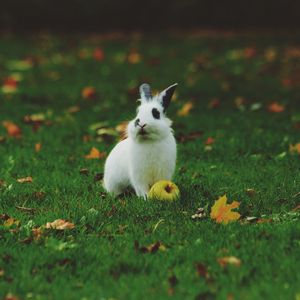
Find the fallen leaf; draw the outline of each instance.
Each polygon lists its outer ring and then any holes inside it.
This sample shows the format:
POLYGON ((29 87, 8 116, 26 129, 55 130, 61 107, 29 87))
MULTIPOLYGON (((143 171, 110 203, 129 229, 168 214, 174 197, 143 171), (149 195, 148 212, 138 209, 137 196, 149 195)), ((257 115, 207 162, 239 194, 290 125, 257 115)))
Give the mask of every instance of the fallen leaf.
POLYGON ((20 206, 16 206, 17 209, 21 211, 31 213, 35 211, 37 209, 31 208, 20 206))
POLYGON ((256 190, 252 188, 248 188, 247 190, 246 188, 246 192, 249 197, 251 197, 255 196, 256 192, 256 190))
POLYGON ((106 156, 106 152, 100 152, 97 148, 93 147, 92 148, 90 151, 91 152, 84 157, 87 159, 100 159, 106 156))
POLYGON ((215 98, 211 100, 210 101, 208 104, 208 108, 210 109, 214 109, 220 106, 220 100, 217 98, 215 98))
POLYGON ((293 145, 291 143, 289 146, 289 152, 292 153, 300 154, 300 143, 297 143, 293 145))
POLYGON ((32 229, 33 239, 35 240, 39 240, 42 236, 42 229, 40 228, 34 228, 32 229))
POLYGON ((72 106, 67 109, 67 112, 70 113, 75 113, 80 111, 80 107, 76 105, 77 106, 72 106))
POLYGON ((0 268, 0 278, 3 277, 3 276, 5 273, 4 269, 2 268, 0 268))
POLYGON ((3 125, 6 129, 9 136, 16 138, 20 138, 22 136, 22 132, 20 128, 14 123, 11 121, 3 121, 3 125))
POLYGON ((215 202, 211 209, 211 213, 210 214, 211 218, 215 220, 218 223, 228 224, 230 222, 238 220, 240 218, 240 214, 236 212, 232 212, 232 209, 239 207, 240 203, 234 200, 231 204, 227 204, 227 199, 226 195, 225 195, 216 200, 215 202))
POLYGON ((20 221, 14 218, 10 218, 12 217, 8 218, 7 221, 6 219, 3 225, 6 227, 10 227, 14 225, 18 226, 20 225, 20 221))
POLYGON ((166 248, 162 243, 158 241, 154 243, 147 246, 139 246, 139 245, 138 241, 135 241, 135 250, 142 253, 155 253, 159 250, 164 251, 166 250, 166 248))
POLYGON ((23 119, 24 123, 25 123, 32 126, 33 131, 37 131, 42 124, 51 125, 52 123, 51 121, 47 121, 46 119, 46 115, 43 113, 35 113, 37 114, 25 115, 23 119))
POLYGON ((228 265, 233 265, 239 267, 241 264, 241 260, 238 258, 234 256, 228 256, 226 257, 218 258, 218 262, 221 267, 226 267, 228 265))
POLYGON ((4 298, 4 300, 19 300, 21 299, 16 296, 10 293, 8 293, 4 298))
POLYGON ((197 263, 196 266, 196 271, 198 276, 201 277, 205 278, 209 278, 209 274, 206 266, 202 263, 197 263))
POLYGON ((93 87, 90 86, 83 88, 81 92, 82 97, 87 100, 92 99, 94 99, 96 96, 96 89, 93 87))
POLYGON ((31 176, 26 177, 17 179, 17 182, 22 183, 32 183, 33 180, 31 176))
POLYGON ((45 228, 50 229, 63 230, 72 229, 76 226, 74 224, 69 222, 62 219, 61 219, 54 220, 56 221, 46 223, 45 228))
POLYGON ((127 59, 130 64, 136 64, 140 62, 142 58, 140 54, 140 52, 139 54, 136 50, 132 50, 134 51, 131 51, 128 55, 127 59))
POLYGON ((215 141, 215 139, 211 137, 208 137, 205 142, 205 145, 210 145, 214 143, 215 141))
POLYGON ((191 132, 187 134, 182 134, 178 136, 178 141, 181 143, 183 143, 197 139, 201 136, 203 135, 203 131, 193 131, 195 132, 191 132))
POLYGON ((93 53, 93 58, 98 61, 103 61, 105 57, 105 56, 104 52, 102 48, 99 47, 95 49, 93 53))
POLYGON ((40 143, 36 143, 35 146, 35 150, 36 152, 40 152, 41 148, 42 148, 42 144, 40 143))
POLYGON ((81 169, 80 169, 79 173, 83 175, 87 175, 86 176, 90 173, 89 172, 87 168, 83 168, 81 169))
POLYGON ((183 106, 177 113, 178 116, 186 116, 190 114, 190 112, 194 106, 194 104, 190 101, 186 103, 183 106))
POLYGON ((18 87, 18 83, 16 79, 12 77, 9 77, 5 79, 2 86, 2 92, 5 94, 12 94, 16 92, 18 87))
POLYGON ((285 110, 285 106, 280 104, 276 102, 273 102, 267 106, 268 111, 275 113, 279 113, 284 111, 285 110))

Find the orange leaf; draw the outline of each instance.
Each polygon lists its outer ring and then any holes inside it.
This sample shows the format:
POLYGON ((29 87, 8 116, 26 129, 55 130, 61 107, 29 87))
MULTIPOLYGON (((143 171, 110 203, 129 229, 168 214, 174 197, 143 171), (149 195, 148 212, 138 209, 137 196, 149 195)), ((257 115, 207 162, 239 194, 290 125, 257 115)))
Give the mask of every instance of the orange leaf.
POLYGON ((103 49, 98 47, 98 48, 95 49, 93 53, 93 56, 95 60, 99 61, 103 61, 105 56, 104 53, 103 49))
POLYGON ((178 116, 186 116, 190 114, 190 112, 194 106, 192 102, 190 101, 187 102, 187 103, 183 105, 183 106, 177 113, 178 116))
POLYGON ((269 104, 267 108, 270 112, 277 113, 283 112, 285 110, 285 106, 280 104, 276 102, 271 102, 273 103, 269 104))
POLYGON ((136 64, 140 62, 142 58, 140 54, 136 51, 132 51, 128 54, 128 58, 127 58, 129 63, 134 64, 136 64))
POLYGON ((40 152, 41 148, 42 148, 42 144, 40 143, 36 143, 35 146, 35 150, 36 152, 40 152))
POLYGON ((298 143, 294 145, 290 144, 289 147, 289 152, 291 153, 295 153, 300 154, 300 143, 298 143))
POLYGON ((17 182, 22 183, 32 183, 33 180, 31 176, 26 177, 17 179, 17 182))
POLYGON ((215 141, 215 139, 211 137, 208 137, 206 141, 205 142, 206 145, 210 145, 214 143, 215 141))
POLYGON ((61 219, 54 220, 56 221, 46 223, 45 227, 48 229, 64 230, 68 229, 72 229, 76 226, 74 224, 69 222, 62 219, 61 219))
POLYGON ((83 98, 86 99, 94 99, 96 96, 96 89, 93 87, 89 86, 84 88, 83 89, 81 93, 83 98))
POLYGON ((227 199, 226 195, 225 195, 216 200, 215 202, 211 209, 211 213, 210 214, 211 218, 215 220, 218 223, 228 224, 230 222, 238 220, 240 218, 240 214, 236 212, 232 212, 232 209, 239 207, 240 203, 234 200, 231 204, 227 204, 227 199))
POLYGON ((233 265, 239 267, 241 264, 241 260, 238 258, 234 256, 229 256, 227 257, 223 257, 218 259, 218 262, 220 266, 224 267, 228 265, 233 265))
POLYGON ((87 159, 100 159, 106 156, 106 153, 104 152, 100 152, 97 148, 93 147, 92 148, 89 154, 84 157, 87 159))
POLYGON ((14 225, 18 226, 20 225, 20 221, 16 219, 9 217, 11 218, 9 218, 5 221, 3 225, 6 227, 10 227, 14 225))
POLYGON ((9 136, 16 138, 20 138, 22 134, 21 130, 16 124, 11 121, 3 121, 3 125, 6 129, 9 136))

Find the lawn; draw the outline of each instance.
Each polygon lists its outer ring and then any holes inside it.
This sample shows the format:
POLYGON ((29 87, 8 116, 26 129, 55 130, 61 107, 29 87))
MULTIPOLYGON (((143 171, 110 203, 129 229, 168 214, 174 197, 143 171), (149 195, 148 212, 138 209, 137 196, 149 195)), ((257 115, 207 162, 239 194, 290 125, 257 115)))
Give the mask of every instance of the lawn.
POLYGON ((300 49, 299 36, 283 35, 227 34, 205 33, 207 34, 146 36, 141 35, 73 36, 40 34, 23 36, 3 34, 0 41, 0 192, 0 299, 204 299, 300 299, 300 144, 300 79, 300 49), (148 81, 155 90, 162 90, 175 82, 179 83, 175 98, 168 111, 178 143, 178 157, 174 180, 181 192, 180 200, 170 203, 139 199, 132 193, 113 199, 104 192, 101 182, 105 157, 120 137, 116 128, 124 121, 134 118, 139 84, 148 81), (217 199, 226 194, 229 202, 239 201, 240 220, 224 225, 210 219, 210 209, 217 199), (47 223, 60 218, 74 224, 74 228, 59 230, 45 228, 47 223), (100 151, 100 158, 92 159, 86 157, 94 146, 100 151), (201 206, 207 214, 200 218, 191 218, 201 206), (233 256, 229 263, 223 261, 233 256))

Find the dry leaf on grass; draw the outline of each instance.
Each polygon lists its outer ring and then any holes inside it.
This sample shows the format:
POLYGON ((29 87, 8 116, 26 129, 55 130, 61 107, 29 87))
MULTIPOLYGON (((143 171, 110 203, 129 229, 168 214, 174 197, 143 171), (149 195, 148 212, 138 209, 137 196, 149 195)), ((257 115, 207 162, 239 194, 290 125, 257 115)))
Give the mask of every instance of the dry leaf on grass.
POLYGON ((300 143, 297 143, 293 145, 291 143, 289 146, 289 152, 295 154, 293 153, 300 154, 300 143))
POLYGON ((94 87, 88 86, 90 87, 86 87, 82 89, 81 94, 83 98, 87 100, 92 99, 94 99, 96 96, 96 89, 94 87))
POLYGON ((26 177, 17 179, 17 182, 22 183, 32 183, 33 180, 31 176, 26 177))
POLYGON ((50 229, 63 230, 72 229, 76 226, 74 224, 69 222, 62 219, 61 219, 54 220, 56 221, 46 223, 45 228, 50 229))
POLYGON ((16 138, 20 138, 22 136, 22 132, 21 130, 14 122, 10 121, 3 121, 3 125, 6 129, 9 136, 16 138))
POLYGON ((194 106, 194 104, 190 101, 185 104, 183 106, 177 113, 178 116, 186 116, 190 114, 190 112, 194 106))
POLYGON ((285 110, 285 106, 280 104, 276 102, 272 102, 272 103, 268 105, 268 108, 267 106, 268 111, 275 113, 279 113, 284 111, 285 110))
POLYGON ((42 148, 42 144, 40 143, 36 143, 35 146, 35 150, 36 152, 40 152, 41 148, 42 148))
POLYGON ((20 224, 20 221, 14 218, 9 217, 7 220, 6 219, 3 225, 6 227, 10 227, 14 225, 17 226, 21 225, 20 224))
POLYGON ((211 213, 210 214, 211 218, 215 220, 218 223, 228 224, 230 222, 238 220, 240 218, 240 214, 236 212, 232 212, 232 209, 239 207, 240 203, 234 200, 231 204, 227 204, 227 198, 225 194, 224 196, 220 197, 219 198, 214 204, 211 209, 211 213))
POLYGON ((100 152, 97 148, 93 147, 92 148, 89 154, 84 157, 87 159, 100 159, 105 157, 106 155, 106 153, 104 152, 100 152))
POLYGON ((218 258, 218 262, 220 266, 225 267, 228 265, 233 265, 239 267, 241 264, 241 260, 238 258, 234 256, 228 256, 226 257, 218 258))
POLYGON ((135 241, 134 245, 135 249, 137 252, 146 253, 155 253, 159 250, 164 251, 166 250, 166 248, 162 243, 158 241, 154 243, 147 246, 140 246, 138 241, 135 241))

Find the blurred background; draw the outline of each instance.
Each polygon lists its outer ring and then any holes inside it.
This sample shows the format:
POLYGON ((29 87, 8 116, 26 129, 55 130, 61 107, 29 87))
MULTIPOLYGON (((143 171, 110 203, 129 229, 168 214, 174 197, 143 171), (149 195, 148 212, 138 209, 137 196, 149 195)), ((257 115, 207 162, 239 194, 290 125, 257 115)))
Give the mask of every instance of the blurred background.
POLYGON ((95 31, 99 32, 109 30, 132 30, 155 31, 165 29, 188 29, 198 27, 205 27, 217 29, 247 29, 251 28, 278 29, 298 29, 300 25, 300 2, 293 0, 260 1, 256 0, 249 1, 231 0, 226 1, 196 0, 154 0, 148 1, 128 0, 124 1, 116 0, 66 0, 62 1, 52 0, 11 0, 7 1, 1 1, 0 18, 1 29, 22 30, 43 29, 65 31, 95 31))

